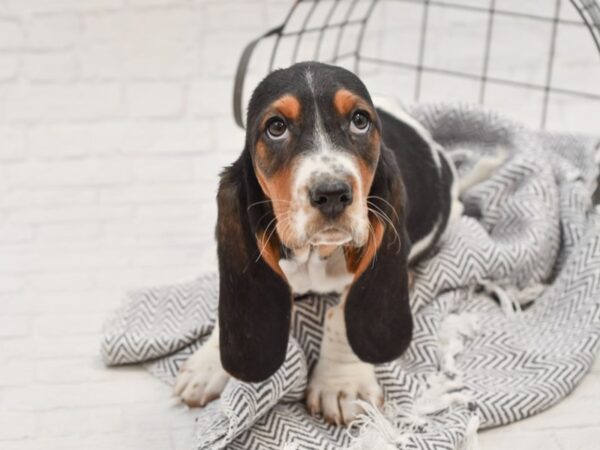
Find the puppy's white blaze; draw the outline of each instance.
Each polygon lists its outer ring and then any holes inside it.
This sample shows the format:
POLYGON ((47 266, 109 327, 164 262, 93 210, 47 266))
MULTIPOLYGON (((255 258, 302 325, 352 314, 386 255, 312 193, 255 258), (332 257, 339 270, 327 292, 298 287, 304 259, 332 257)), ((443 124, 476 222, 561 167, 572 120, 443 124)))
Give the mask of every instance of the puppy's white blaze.
POLYGON ((359 168, 354 158, 342 150, 336 149, 324 131, 319 115, 317 114, 317 125, 313 141, 314 145, 314 151, 302 157, 298 163, 294 172, 294 179, 292 183, 292 203, 299 206, 293 221, 295 235, 299 237, 305 236, 307 227, 311 215, 316 213, 310 204, 309 195, 310 181, 315 176, 329 176, 333 178, 350 177, 355 180, 356 191, 353 193, 355 200, 348 210, 348 214, 354 231, 352 238, 358 241, 365 241, 368 234, 368 223, 366 211, 366 194, 362 192, 362 181, 359 168))
POLYGON ((314 94, 314 79, 313 74, 311 70, 306 70, 305 75, 310 91, 314 94))
POLYGON ((433 159, 440 173, 442 167, 439 154, 440 154, 439 149, 440 145, 434 141, 429 131, 424 128, 422 124, 404 110, 399 102, 395 98, 391 97, 374 96, 373 99, 375 106, 385 111, 393 116, 397 119, 413 128, 428 145, 433 159))

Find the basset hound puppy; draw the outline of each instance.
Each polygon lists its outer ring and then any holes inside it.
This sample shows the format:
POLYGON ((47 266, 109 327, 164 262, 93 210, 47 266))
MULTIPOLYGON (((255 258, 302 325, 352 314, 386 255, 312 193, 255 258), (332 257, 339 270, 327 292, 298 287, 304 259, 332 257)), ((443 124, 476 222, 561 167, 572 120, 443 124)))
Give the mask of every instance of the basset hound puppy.
POLYGON ((384 399, 372 365, 390 361, 402 355, 411 341, 412 321, 409 299, 409 269, 433 248, 449 222, 461 214, 457 180, 452 162, 428 132, 394 102, 382 100, 376 108, 364 84, 353 73, 341 68, 309 61, 269 74, 255 90, 249 103, 245 148, 237 160, 223 171, 217 197, 218 205, 217 237, 220 280, 218 323, 210 339, 183 365, 174 390, 189 406, 201 406, 219 396, 230 376, 250 383, 265 380, 281 366, 285 357, 295 294, 337 292, 342 296, 338 305, 327 311, 319 360, 311 376, 307 393, 308 410, 334 423, 348 423, 361 411, 354 401, 358 398, 380 405, 384 399))

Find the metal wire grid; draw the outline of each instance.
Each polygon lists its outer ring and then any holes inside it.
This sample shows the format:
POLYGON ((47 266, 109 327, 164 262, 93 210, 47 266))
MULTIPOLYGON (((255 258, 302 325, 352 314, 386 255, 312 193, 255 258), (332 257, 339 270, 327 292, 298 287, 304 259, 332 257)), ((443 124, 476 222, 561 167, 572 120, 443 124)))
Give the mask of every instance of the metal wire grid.
POLYGON ((576 97, 600 100, 600 94, 553 86, 553 80, 558 24, 586 26, 600 55, 600 3, 596 0, 569 0, 581 19, 580 21, 560 17, 561 0, 554 0, 552 16, 515 11, 497 7, 497 0, 491 0, 488 6, 465 4, 450 0, 393 0, 397 2, 422 5, 423 10, 419 33, 418 56, 416 64, 364 54, 363 47, 366 28, 376 6, 382 0, 297 0, 290 9, 282 25, 270 30, 247 45, 239 61, 234 86, 234 118, 240 127, 244 128, 243 105, 244 83, 252 56, 258 44, 267 40, 273 41, 267 71, 272 71, 277 58, 287 59, 290 65, 299 61, 299 48, 309 35, 316 40, 311 59, 332 63, 349 62, 355 73, 360 74, 362 62, 416 71, 414 101, 421 99, 423 74, 427 72, 459 78, 478 81, 480 86, 478 96, 479 103, 484 103, 488 82, 538 91, 543 94, 540 127, 545 129, 550 93, 558 93, 576 97), (481 73, 476 74, 458 70, 424 64, 429 28, 429 14, 431 6, 440 6, 461 11, 469 11, 487 14, 484 55, 481 73), (490 51, 492 44, 494 26, 498 17, 529 19, 551 25, 551 35, 548 45, 544 83, 533 83, 490 75, 490 51), (335 35, 332 54, 327 58, 321 53, 326 34, 330 38, 335 35), (321 26, 308 26, 318 13, 323 16, 321 26), (281 45, 284 39, 294 41, 293 49, 284 50, 281 45), (351 38, 345 31, 351 26, 359 29, 351 38), (342 40, 345 48, 349 46, 348 39, 353 39, 350 51, 341 52, 342 40), (328 4, 328 9, 318 8, 319 4, 328 4))

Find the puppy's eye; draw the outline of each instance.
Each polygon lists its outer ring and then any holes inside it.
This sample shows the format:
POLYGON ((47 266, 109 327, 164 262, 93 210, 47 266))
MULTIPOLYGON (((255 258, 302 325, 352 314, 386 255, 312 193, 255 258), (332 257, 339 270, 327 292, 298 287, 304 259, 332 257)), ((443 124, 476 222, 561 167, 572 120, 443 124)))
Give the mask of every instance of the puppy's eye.
POLYGON ((365 112, 360 111, 356 111, 353 115, 351 119, 350 126, 350 131, 357 134, 363 134, 367 132, 369 128, 370 123, 369 119, 365 112))
POLYGON ((270 119, 266 127, 266 132, 269 138, 276 140, 280 140, 286 138, 288 133, 287 126, 285 122, 282 118, 278 117, 273 117, 275 118, 270 119))

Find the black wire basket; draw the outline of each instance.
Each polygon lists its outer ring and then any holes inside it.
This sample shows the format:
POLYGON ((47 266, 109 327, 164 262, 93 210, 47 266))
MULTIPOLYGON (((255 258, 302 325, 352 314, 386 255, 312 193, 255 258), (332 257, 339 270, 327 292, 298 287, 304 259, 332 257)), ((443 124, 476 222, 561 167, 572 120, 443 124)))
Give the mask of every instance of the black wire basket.
POLYGON ((594 120, 589 111, 596 111, 596 118, 600 116, 600 64, 596 64, 598 70, 590 74, 589 61, 600 62, 600 3, 594 0, 331 0, 297 0, 292 6, 282 24, 247 44, 239 61, 234 86, 233 110, 236 123, 243 128, 245 105, 254 84, 272 70, 306 60, 316 60, 345 66, 362 77, 373 92, 373 86, 394 91, 377 93, 394 95, 408 101, 453 100, 452 92, 460 92, 460 100, 482 104, 507 113, 531 126, 568 131, 592 131, 594 120), (452 33, 457 27, 463 27, 464 33, 452 33))

